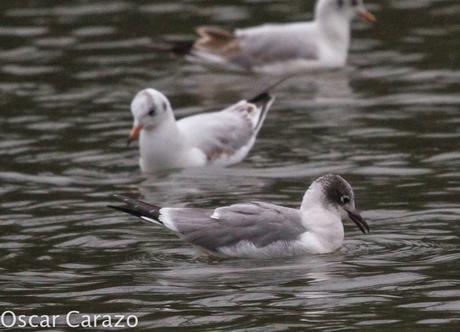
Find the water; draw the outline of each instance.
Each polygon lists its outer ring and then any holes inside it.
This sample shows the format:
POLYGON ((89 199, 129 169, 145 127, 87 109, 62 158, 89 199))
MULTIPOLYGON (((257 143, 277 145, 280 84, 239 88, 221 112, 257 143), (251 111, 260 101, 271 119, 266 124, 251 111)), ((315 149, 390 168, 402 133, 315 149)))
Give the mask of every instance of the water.
POLYGON ((460 47, 459 4, 455 1, 416 0, 367 1, 380 20, 375 26, 356 21, 349 67, 345 70, 296 78, 277 89, 277 101, 252 152, 242 164, 228 169, 183 170, 147 177, 138 172, 136 148, 125 145, 132 119, 128 109, 133 94, 144 87, 155 87, 169 95, 179 116, 221 108, 253 93, 254 86, 263 86, 263 78, 208 70, 151 53, 148 40, 165 34, 187 36, 196 24, 246 26, 268 21, 293 21, 311 17, 310 1, 165 1, 71 1, 59 3, 43 0, 30 2, 3 0, 0 5, 0 156, 0 286, 0 308, 27 315, 64 314, 71 310, 96 314, 135 314, 140 318, 137 330, 206 331, 329 331, 352 330, 387 331, 393 327, 410 331, 457 331, 460 324, 459 252, 460 214, 460 125, 458 83, 460 76, 460 47), (296 208, 311 179, 328 172, 342 173, 354 186, 359 207, 371 224, 372 234, 365 236, 347 222, 344 247, 334 254, 270 261, 197 259, 189 247, 164 230, 150 227, 106 207, 113 193, 122 193, 170 206, 210 207, 245 200, 264 200, 296 208))

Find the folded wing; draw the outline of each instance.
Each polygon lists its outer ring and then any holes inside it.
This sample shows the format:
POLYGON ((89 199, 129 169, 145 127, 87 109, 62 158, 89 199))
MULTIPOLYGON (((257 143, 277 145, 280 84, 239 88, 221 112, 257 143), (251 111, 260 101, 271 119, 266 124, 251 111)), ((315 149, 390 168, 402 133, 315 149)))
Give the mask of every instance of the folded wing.
POLYGON ((200 37, 196 42, 192 50, 192 55, 206 59, 211 60, 216 56, 215 60, 219 62, 219 57, 226 62, 248 69, 260 66, 294 60, 307 60, 314 61, 319 59, 319 51, 317 46, 313 39, 309 40, 310 31, 309 24, 299 23, 298 24, 278 25, 266 25, 254 28, 231 31, 224 30, 216 27, 202 27, 197 30, 200 37))
POLYGON ((123 201, 124 206, 108 206, 117 210, 136 216, 144 221, 165 227, 171 230, 184 240, 208 252, 219 254, 225 254, 238 248, 240 244, 248 245, 260 251, 273 244, 280 244, 285 247, 299 239, 306 230, 302 223, 301 215, 298 210, 260 202, 256 202, 232 205, 215 209, 175 208, 164 208, 116 194, 115 197, 123 201))
POLYGON ((178 121, 177 123, 182 134, 186 137, 187 141, 204 152, 209 162, 215 164, 228 165, 239 162, 244 158, 253 145, 267 113, 274 99, 267 93, 264 93, 249 101, 242 101, 220 112, 206 113, 188 117, 178 121))
POLYGON ((207 210, 177 209, 167 209, 166 211, 170 219, 174 224, 179 235, 185 240, 197 246, 213 252, 218 252, 223 249, 233 247, 244 241, 253 245, 257 248, 262 248, 277 242, 295 241, 306 230, 302 224, 300 214, 298 210, 286 208, 266 203, 254 202, 255 203, 240 204, 219 208, 211 212, 207 210))

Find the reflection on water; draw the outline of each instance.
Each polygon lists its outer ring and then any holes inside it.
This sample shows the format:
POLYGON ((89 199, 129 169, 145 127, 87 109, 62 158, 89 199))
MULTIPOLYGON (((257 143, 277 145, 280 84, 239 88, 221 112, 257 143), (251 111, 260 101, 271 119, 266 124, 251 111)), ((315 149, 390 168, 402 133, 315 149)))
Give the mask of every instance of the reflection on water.
POLYGON ((150 52, 150 41, 163 35, 188 37, 196 24, 216 24, 246 26, 267 21, 285 22, 310 17, 311 3, 303 1, 225 1, 191 1, 183 2, 111 0, 99 3, 82 0, 61 4, 45 0, 26 2, 3 0, 0 5, 0 104, 3 116, 0 125, 0 253, 1 308, 28 314, 63 314, 70 310, 92 313, 133 313, 139 316, 141 331, 170 326, 175 330, 194 328, 201 331, 257 331, 268 325, 271 331, 364 329, 386 331, 394 326, 423 330, 455 331, 459 323, 460 302, 459 281, 459 244, 460 140, 457 83, 460 76, 458 15, 460 7, 456 1, 367 1, 380 20, 373 26, 356 22, 349 68, 339 71, 295 77, 276 90, 277 101, 270 113, 253 150, 243 163, 228 169, 211 168, 167 172, 153 176, 142 176, 137 167, 138 152, 124 143, 132 120, 128 105, 135 92, 151 85, 170 97, 179 118, 203 110, 217 110, 240 99, 250 97, 271 78, 212 71, 150 52), (123 193, 165 205, 210 207, 245 200, 264 200, 297 208, 305 189, 314 177, 330 172, 342 173, 355 187, 358 205, 371 225, 372 233, 366 237, 347 222, 344 248, 334 254, 270 261, 230 260, 196 257, 193 249, 166 231, 143 224, 106 208, 113 193, 123 193))

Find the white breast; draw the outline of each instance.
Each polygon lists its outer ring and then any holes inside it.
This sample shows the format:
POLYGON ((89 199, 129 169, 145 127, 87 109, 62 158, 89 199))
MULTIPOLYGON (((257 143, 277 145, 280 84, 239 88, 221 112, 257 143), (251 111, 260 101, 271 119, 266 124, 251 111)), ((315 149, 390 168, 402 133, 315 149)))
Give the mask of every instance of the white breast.
POLYGON ((140 167, 143 172, 154 172, 163 169, 177 168, 198 167, 206 165, 207 159, 204 153, 200 150, 191 146, 181 137, 179 133, 169 132, 167 126, 163 129, 149 131, 143 129, 140 136, 140 167))
POLYGON ((344 239, 344 227, 339 213, 320 207, 301 211, 302 212, 304 224, 308 231, 301 235, 300 243, 310 252, 317 253, 319 254, 333 252, 340 248, 344 239))

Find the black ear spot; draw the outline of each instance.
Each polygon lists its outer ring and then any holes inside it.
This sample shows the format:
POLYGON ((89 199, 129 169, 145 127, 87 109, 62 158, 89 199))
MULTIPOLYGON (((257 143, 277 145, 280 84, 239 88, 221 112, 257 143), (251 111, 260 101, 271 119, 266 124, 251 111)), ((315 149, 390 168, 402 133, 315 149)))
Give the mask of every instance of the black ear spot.
POLYGON ((345 204, 349 204, 351 200, 350 197, 351 196, 346 195, 342 195, 340 199, 341 203, 345 205, 345 204))
POLYGON ((164 100, 162 103, 162 106, 165 111, 166 110, 167 110, 168 105, 167 104, 164 100))

